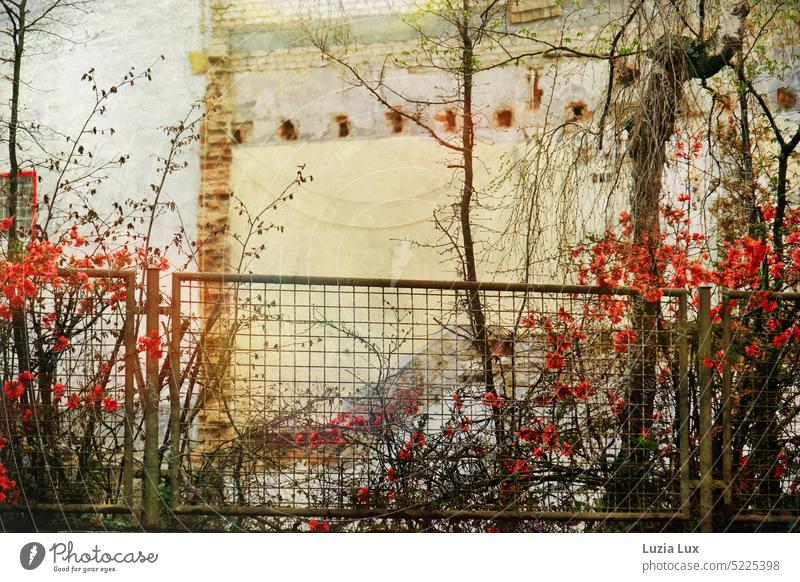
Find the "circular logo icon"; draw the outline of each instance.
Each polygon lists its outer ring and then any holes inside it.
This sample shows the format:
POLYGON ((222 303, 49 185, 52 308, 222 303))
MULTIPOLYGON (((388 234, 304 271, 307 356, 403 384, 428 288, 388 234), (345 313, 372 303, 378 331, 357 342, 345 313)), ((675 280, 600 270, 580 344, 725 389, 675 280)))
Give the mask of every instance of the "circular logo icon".
POLYGON ((27 570, 33 570, 40 566, 45 557, 45 549, 43 545, 37 542, 30 542, 23 546, 20 552, 20 562, 23 568, 27 570))

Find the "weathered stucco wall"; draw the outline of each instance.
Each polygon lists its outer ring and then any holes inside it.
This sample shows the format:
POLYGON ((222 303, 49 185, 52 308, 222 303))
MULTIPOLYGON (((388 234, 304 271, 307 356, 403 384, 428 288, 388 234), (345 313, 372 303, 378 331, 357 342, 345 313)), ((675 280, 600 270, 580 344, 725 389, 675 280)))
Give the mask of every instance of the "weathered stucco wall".
MULTIPOLYGON (((442 233, 433 224, 433 211, 453 202, 454 171, 446 166, 453 161, 450 153, 427 137, 420 136, 380 137, 382 138, 308 141, 282 145, 240 146, 234 149, 232 190, 244 199, 251 211, 260 211, 271 195, 292 181, 299 165, 306 164, 306 171, 314 176, 314 180, 296 189, 293 198, 271 214, 269 220, 284 226, 285 230, 270 237, 267 251, 245 268, 250 271, 289 274, 361 276, 403 278, 453 278, 455 263, 441 258, 442 233)), ((493 177, 493 171, 519 155, 514 144, 480 145, 477 152, 481 161, 477 182, 479 188, 486 188, 493 177)), ((476 222, 493 229, 502 228, 504 214, 476 211, 476 222)), ((247 216, 233 211, 232 231, 242 234, 248 231, 247 216)), ((501 197, 509 184, 496 193, 501 197)), ((440 214, 451 216, 452 212, 447 210, 440 214)))
MULTIPOLYGON (((62 135, 50 133, 49 129, 76 136, 95 102, 91 87, 80 79, 91 68, 100 88, 119 83, 132 66, 138 73, 153 65, 153 79, 122 90, 109 100, 106 114, 97 117, 89 127, 114 128, 114 135, 85 135, 85 149, 92 152, 94 160, 82 159, 97 164, 129 154, 130 158, 124 166, 103 172, 109 176, 92 201, 99 212, 110 209, 113 202, 121 202, 128 198, 142 199, 151 195, 150 184, 156 181, 156 155, 165 155, 169 148, 168 138, 159 127, 182 120, 194 102, 202 97, 205 79, 192 75, 186 53, 201 46, 199 4, 193 0, 165 0, 154 3, 131 2, 124 0, 105 0, 87 4, 86 11, 63 13, 63 24, 48 29, 71 40, 60 41, 54 36, 30 36, 27 56, 23 64, 23 76, 27 83, 22 92, 22 119, 24 123, 41 122, 46 146, 55 151, 63 150, 66 143, 62 135)), ((195 146, 184 155, 189 166, 169 178, 165 191, 165 199, 175 201, 191 238, 195 237, 195 220, 199 182, 198 152, 195 146)), ((157 223, 154 243, 160 245, 170 240, 181 223, 177 214, 170 214, 157 223)), ((40 172, 44 180, 39 192, 46 193, 53 189, 56 173, 40 172)), ((4 143, 0 153, 0 167, 7 168, 7 151, 4 143)), ((9 97, 9 84, 4 81, 1 85, 3 102, 9 97)), ((34 147, 30 155, 41 160, 42 152, 34 147)))
MULTIPOLYGON (((452 152, 437 145, 422 129, 405 119, 398 128, 380 103, 362 87, 353 86, 342 67, 322 62, 318 50, 299 40, 315 25, 296 20, 302 11, 279 12, 270 1, 251 8, 245 1, 211 5, 212 30, 207 46, 209 88, 215 95, 214 124, 208 124, 202 224, 208 235, 204 263, 209 270, 238 269, 239 243, 228 244, 212 234, 222 214, 231 215, 232 232, 243 234, 247 220, 226 197, 231 192, 253 214, 291 182, 299 165, 315 180, 297 189, 295 198, 268 215, 268 221, 284 226, 283 234, 252 239, 256 246, 268 240, 268 250, 244 266, 246 271, 291 274, 322 274, 457 278, 456 263, 441 256, 442 233, 433 223, 433 209, 454 203, 461 183, 452 152)), ((533 142, 561 123, 588 123, 601 100, 605 69, 601 63, 572 63, 539 58, 514 66, 493 69, 477 76, 474 92, 478 146, 479 199, 493 209, 475 213, 476 223, 495 232, 481 235, 481 242, 497 250, 484 255, 482 277, 491 278, 499 256, 509 260, 508 250, 497 241, 512 208, 496 208, 509 202, 520 179, 518 162, 533 142)), ((353 33, 361 40, 358 51, 347 56, 368 77, 377 77, 388 55, 414 49, 414 31, 389 9, 405 3, 358 2, 355 16, 350 14, 353 33), (368 34, 364 21, 374 25, 368 34)), ((453 80, 431 69, 394 67, 384 70, 388 99, 395 106, 412 109, 411 100, 430 100, 454 90, 453 80)), ((571 213, 583 213, 591 220, 597 219, 589 207, 603 191, 603 180, 592 179, 589 165, 585 194, 577 206, 559 194, 570 171, 554 172, 552 167, 546 185, 555 219, 562 221, 571 213)), ((461 126, 445 104, 423 108, 421 117, 444 137, 456 139, 461 126)), ((552 162, 575 156, 569 127, 556 138, 550 137, 552 162)), ((558 18, 532 22, 544 35, 557 38, 564 23, 558 18)), ((342 15, 340 3, 336 3, 329 16, 342 15)), ((453 215, 451 211, 438 214, 444 220, 453 215)))

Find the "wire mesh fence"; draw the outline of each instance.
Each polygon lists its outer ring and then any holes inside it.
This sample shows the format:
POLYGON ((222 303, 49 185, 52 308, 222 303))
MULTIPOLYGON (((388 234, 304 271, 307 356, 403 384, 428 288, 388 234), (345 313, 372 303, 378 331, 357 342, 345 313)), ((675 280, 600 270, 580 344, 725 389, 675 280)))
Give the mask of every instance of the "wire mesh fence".
POLYGON ((0 428, 0 512, 91 513, 107 523, 111 514, 125 514, 124 527, 204 527, 213 516, 228 516, 221 525, 274 517, 274 528, 286 527, 286 518, 328 517, 352 524, 378 519, 472 523, 515 521, 674 523, 690 529, 729 529, 736 522, 796 525, 798 514, 798 348, 798 294, 721 291, 715 308, 711 291, 662 290, 654 301, 630 289, 428 281, 272 277, 173 273, 170 303, 164 306, 158 270, 150 269, 141 288, 133 271, 64 271, 58 285, 38 293, 26 314, 28 355, 21 352, 15 317, 0 318, 3 388, 0 428), (19 357, 30 358, 25 371, 19 357))
POLYGON ((180 489, 180 505, 284 507, 398 511, 412 509, 569 514, 678 513, 682 507, 681 473, 682 429, 679 401, 686 377, 686 295, 670 292, 656 305, 657 317, 635 317, 638 295, 622 290, 610 293, 596 288, 373 280, 292 279, 178 274, 172 292, 181 296, 180 314, 193 314, 175 323, 172 352, 180 372, 174 383, 182 403, 171 411, 179 417, 181 440, 175 450, 174 485, 180 489))

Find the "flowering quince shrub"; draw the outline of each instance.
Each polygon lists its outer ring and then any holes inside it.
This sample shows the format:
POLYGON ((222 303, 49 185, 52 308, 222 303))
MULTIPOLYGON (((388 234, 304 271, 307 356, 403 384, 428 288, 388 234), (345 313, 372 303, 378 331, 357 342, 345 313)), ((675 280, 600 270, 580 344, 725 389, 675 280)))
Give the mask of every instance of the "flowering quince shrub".
POLYGON ((75 268, 125 268, 133 262, 125 249, 112 253, 99 253, 87 259, 75 254, 89 243, 72 228, 59 243, 42 240, 29 240, 16 260, 0 258, 0 345, 5 355, 0 400, 0 502, 17 499, 22 484, 27 500, 45 502, 116 501, 119 491, 119 476, 98 468, 115 466, 121 462, 122 416, 121 362, 124 356, 122 329, 126 288, 124 280, 104 277, 91 277, 75 268), (20 370, 16 329, 22 326, 26 329, 29 368, 20 370), (11 450, 16 451, 14 465, 8 463, 11 450))
MULTIPOLYGON (((800 281, 800 208, 786 208, 781 226, 781 252, 777 251, 771 236, 776 230, 776 207, 767 204, 760 207, 764 236, 747 235, 719 243, 715 259, 710 254, 706 237, 692 229, 692 197, 682 193, 675 204, 661 207, 661 219, 664 227, 659 235, 637 243, 633 238, 633 220, 625 211, 621 214, 617 228, 608 230, 598 239, 577 248, 572 254, 578 264, 578 278, 581 283, 600 285, 612 289, 624 286, 636 289, 647 302, 659 303, 661 316, 674 314, 675 305, 664 304, 661 289, 668 287, 684 289, 690 293, 690 309, 694 314, 698 304, 697 288, 701 286, 747 292, 746 296, 729 300, 716 291, 711 313, 716 347, 700 364, 712 372, 717 399, 721 399, 722 374, 728 364, 732 382, 733 456, 739 466, 734 481, 740 507, 768 509, 784 504, 797 505, 798 461, 800 454, 796 441, 798 426, 797 408, 800 401, 800 372, 797 368, 800 340, 797 302, 784 300, 777 292, 796 290, 800 281), (722 320, 727 315, 733 341, 728 346, 722 343, 722 320)), ((632 318, 631 304, 618 304, 614 310, 602 307, 612 324, 626 325, 632 318)), ((614 350, 622 355, 635 340, 630 331, 620 330, 614 334, 614 350)), ((691 140, 678 143, 677 156, 690 159, 697 154, 691 140)), ((659 362, 653 374, 660 375, 667 371, 659 362)), ((561 357, 555 350, 551 364, 557 366, 561 357)))

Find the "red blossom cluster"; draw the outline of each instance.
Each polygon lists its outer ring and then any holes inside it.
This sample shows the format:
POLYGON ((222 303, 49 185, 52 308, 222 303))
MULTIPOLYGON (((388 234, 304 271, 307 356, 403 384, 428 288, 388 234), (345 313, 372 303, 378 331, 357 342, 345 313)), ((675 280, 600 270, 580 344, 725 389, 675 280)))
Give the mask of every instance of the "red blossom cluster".
POLYGON ((300 433, 295 436, 295 444, 300 445, 307 444, 312 450, 322 446, 331 445, 340 445, 348 442, 341 430, 337 428, 331 429, 317 429, 310 431, 307 435, 304 433, 300 433))
POLYGON ((310 519, 308 522, 309 530, 314 533, 326 533, 330 531, 330 526, 329 522, 324 520, 310 519))
POLYGON ((530 473, 530 468, 525 460, 522 459, 518 459, 514 461, 506 461, 506 468, 508 473, 516 477, 523 478, 527 478, 530 473))
POLYGON ((105 250, 94 251, 91 255, 81 256, 72 255, 68 257, 68 266, 72 268, 81 268, 85 269, 92 268, 104 268, 121 270, 133 265, 133 259, 127 247, 123 247, 115 251, 105 250))
POLYGON ((546 370, 557 372, 566 367, 573 348, 573 342, 580 342, 586 339, 583 326, 577 322, 573 316, 560 306, 557 311, 555 323, 549 315, 543 315, 537 319, 535 312, 531 311, 520 321, 523 327, 531 329, 537 328, 545 331, 547 343, 549 347, 544 356, 543 363, 546 370))
POLYGON ((16 380, 8 380, 3 383, 3 391, 6 398, 12 401, 18 400, 24 393, 26 388, 35 378, 34 374, 26 370, 18 374, 16 380))
POLYGON ((611 390, 606 390, 606 396, 608 400, 610 409, 614 414, 618 416, 623 414, 625 410, 625 402, 623 398, 615 391, 611 390))
POLYGON ((534 458, 541 458, 545 453, 554 451, 560 448, 558 428, 555 424, 545 424, 542 418, 534 417, 529 425, 527 425, 514 432, 518 439, 533 446, 532 453, 534 458))
POLYGON ((694 133, 688 136, 686 140, 680 138, 682 131, 680 128, 675 128, 675 137, 676 135, 674 158, 681 159, 689 161, 694 160, 700 157, 703 147, 703 135, 700 133, 694 133))
MULTIPOLYGON (((16 493, 16 481, 9 478, 7 470, 1 461, 0 463, 0 503, 6 501, 9 493, 16 493)), ((0 437, 0 452, 7 446, 7 439, 0 437)))
POLYGON ((426 442, 426 436, 422 433, 417 431, 413 431, 402 448, 398 453, 398 457, 400 460, 407 461, 412 459, 415 451, 423 447, 426 442))
POLYGON ((629 349, 629 346, 635 343, 637 338, 636 332, 631 330, 622 330, 614 333, 614 350, 619 353, 627 353, 629 349))
POLYGON ((163 271, 168 270, 170 266, 169 261, 164 257, 160 255, 160 251, 157 249, 148 249, 140 247, 136 249, 136 262, 139 267, 144 268, 157 268, 163 271))
POLYGON ((33 241, 28 244, 21 261, 0 261, 0 288, 7 305, 0 303, 0 318, 11 319, 11 310, 24 308, 27 300, 35 296, 43 286, 59 287, 64 280, 58 275, 57 264, 62 255, 62 248, 47 241, 33 241))
POLYGON ((348 412, 342 412, 333 418, 325 425, 311 431, 296 434, 294 438, 295 444, 300 445, 306 444, 312 449, 327 445, 339 445, 348 443, 347 433, 355 433, 367 431, 373 431, 384 432, 386 426, 392 419, 392 414, 388 412, 384 414, 371 414, 367 416, 355 414, 348 412))
POLYGON ((773 345, 777 348, 783 347, 789 340, 800 341, 800 326, 794 324, 781 332, 773 336, 772 341, 773 345))
MULTIPOLYGON (((95 409, 99 408, 108 413, 116 412, 119 408, 119 402, 107 395, 104 387, 100 385, 95 385, 90 391, 86 392, 83 396, 79 393, 74 393, 67 395, 67 399, 65 404, 65 408, 70 411, 78 409, 84 402, 87 407, 95 409)), ((66 395, 66 388, 64 384, 58 383, 53 385, 53 398, 55 402, 60 402, 62 398, 66 395)))
POLYGON ((588 248, 580 247, 573 254, 576 258, 587 254, 587 260, 579 266, 578 275, 579 282, 583 284, 594 284, 612 289, 625 286, 632 287, 640 292, 649 302, 661 299, 661 289, 665 287, 697 287, 713 280, 713 273, 705 266, 709 256, 703 247, 707 238, 703 234, 691 233, 689 213, 682 209, 666 205, 660 212, 674 232, 670 235, 666 231, 657 236, 644 237, 642 241, 636 242, 633 238, 633 227, 630 215, 623 210, 619 219, 619 232, 608 229, 601 239, 588 248))
MULTIPOLYGON (((582 284, 594 284, 611 288, 628 286, 640 291, 649 301, 658 301, 661 296, 660 289, 667 287, 693 289, 703 285, 715 284, 732 289, 747 289, 758 290, 764 288, 767 276, 788 286, 794 285, 800 277, 800 209, 788 208, 784 220, 784 259, 780 258, 769 241, 747 235, 732 241, 723 241, 720 246, 720 260, 713 264, 705 247, 707 240, 705 235, 692 231, 690 213, 687 207, 677 207, 667 204, 660 209, 666 228, 659 234, 634 241, 631 217, 625 210, 620 214, 618 230, 607 230, 602 237, 591 245, 578 247, 572 253, 575 258, 585 257, 579 261, 578 278, 582 284)), ((762 214, 767 224, 777 219, 773 206, 762 206, 762 214)), ((680 194, 677 202, 684 204, 692 202, 688 194, 680 194)))
POLYGON ((163 355, 163 346, 161 338, 157 329, 149 330, 148 335, 138 338, 138 348, 140 352, 146 352, 149 359, 160 360, 163 355))
POLYGON ((492 409, 499 409, 503 407, 503 403, 497 393, 493 392, 486 392, 482 397, 481 404, 486 407, 492 409))
POLYGON ((58 336, 55 344, 52 349, 56 352, 61 352, 65 351, 70 344, 69 338, 62 336, 58 336))
POLYGON ((703 366, 709 368, 713 368, 717 373, 722 373, 725 362, 725 350, 719 350, 711 357, 703 359, 703 366))

